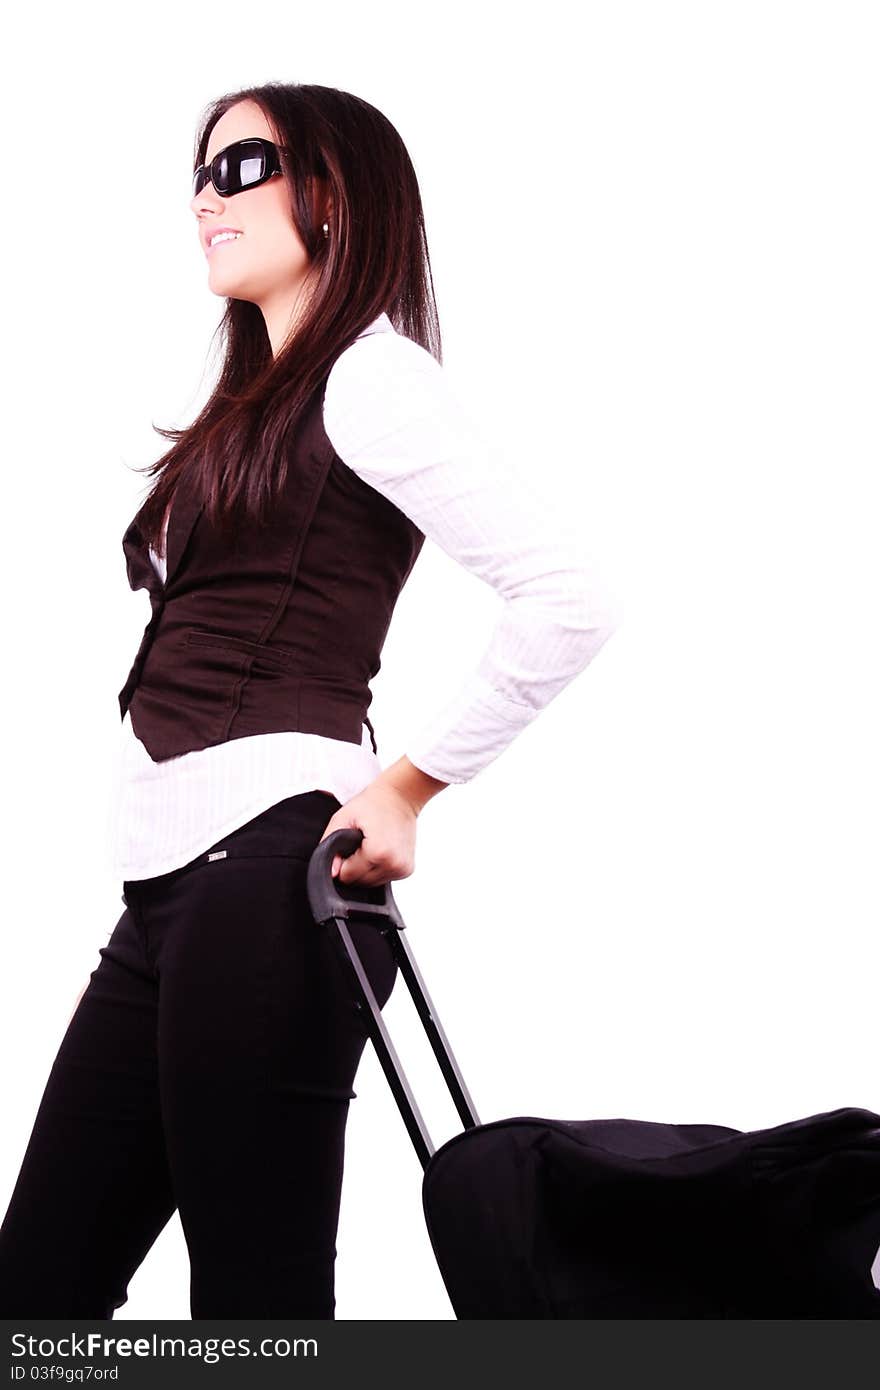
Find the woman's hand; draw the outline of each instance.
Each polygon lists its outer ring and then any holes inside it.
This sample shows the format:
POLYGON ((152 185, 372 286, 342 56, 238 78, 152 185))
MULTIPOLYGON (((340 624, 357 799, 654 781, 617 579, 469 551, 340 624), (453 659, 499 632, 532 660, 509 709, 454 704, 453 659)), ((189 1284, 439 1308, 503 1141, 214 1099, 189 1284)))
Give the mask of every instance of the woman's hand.
POLYGON ((448 784, 432 777, 417 768, 404 756, 337 811, 330 818, 320 842, 341 828, 360 829, 364 837, 358 849, 351 856, 334 855, 330 873, 343 884, 356 882, 369 886, 378 886, 411 876, 415 865, 416 819, 424 804, 448 784))

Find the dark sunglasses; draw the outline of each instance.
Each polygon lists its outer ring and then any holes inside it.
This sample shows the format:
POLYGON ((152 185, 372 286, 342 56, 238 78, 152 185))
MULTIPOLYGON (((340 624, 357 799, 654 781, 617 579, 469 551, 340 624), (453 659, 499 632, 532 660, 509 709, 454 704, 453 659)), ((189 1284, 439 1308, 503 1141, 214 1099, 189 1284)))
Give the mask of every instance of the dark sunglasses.
POLYGON ((247 138, 234 143, 222 150, 206 165, 201 165, 193 172, 192 197, 196 197, 210 180, 218 195, 227 197, 261 184, 282 171, 278 146, 268 140, 260 138, 247 138))

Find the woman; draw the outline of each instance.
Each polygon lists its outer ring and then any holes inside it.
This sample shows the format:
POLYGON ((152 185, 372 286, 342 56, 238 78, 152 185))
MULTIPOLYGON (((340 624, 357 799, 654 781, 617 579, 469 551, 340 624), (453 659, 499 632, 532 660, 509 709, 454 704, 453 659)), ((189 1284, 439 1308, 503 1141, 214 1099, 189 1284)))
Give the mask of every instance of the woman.
MULTIPOLYGON (((193 210, 213 293, 225 298, 226 355, 217 388, 192 427, 159 431, 176 442, 152 470, 159 480, 122 539, 131 586, 148 588, 153 614, 120 699, 123 726, 113 852, 126 906, 68 1026, 49 1078, 0 1234, 0 1316, 112 1318, 149 1247, 177 1209, 191 1256, 191 1316, 335 1317, 334 1268, 348 1106, 366 1035, 332 942, 311 920, 304 881, 314 846, 343 825, 363 831, 361 846, 332 869, 354 900, 381 900, 381 885, 413 873, 417 815, 448 784, 470 781, 592 659, 613 628, 608 608, 557 518, 491 458, 444 380, 418 184, 400 136, 373 106, 343 91, 319 86, 271 84, 230 94, 211 106, 196 145, 193 210), (367 709, 391 612, 426 535, 494 587, 505 604, 486 654, 461 691, 383 771, 367 709)), ((380 1005, 389 998, 397 968, 385 940, 364 913, 350 924, 380 1005)), ((438 634, 438 664, 451 635, 438 634)))

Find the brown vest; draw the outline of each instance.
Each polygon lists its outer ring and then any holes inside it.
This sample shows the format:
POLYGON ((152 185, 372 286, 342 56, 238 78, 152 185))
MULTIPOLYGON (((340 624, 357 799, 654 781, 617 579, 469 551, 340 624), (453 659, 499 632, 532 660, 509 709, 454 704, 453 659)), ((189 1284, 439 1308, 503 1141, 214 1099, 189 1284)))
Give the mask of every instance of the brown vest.
POLYGON ((360 744, 366 723, 376 753, 376 738, 366 713, 373 697, 368 684, 380 669, 380 655, 397 599, 423 545, 424 533, 394 505, 362 479, 337 456, 322 425, 327 371, 300 419, 291 448, 286 482, 268 523, 259 529, 250 519, 225 543, 183 474, 176 490, 167 533, 165 584, 156 572, 135 515, 122 540, 131 589, 148 588, 153 613, 118 701, 123 719, 128 708, 133 728, 155 762, 237 738, 269 732, 302 731, 360 744))

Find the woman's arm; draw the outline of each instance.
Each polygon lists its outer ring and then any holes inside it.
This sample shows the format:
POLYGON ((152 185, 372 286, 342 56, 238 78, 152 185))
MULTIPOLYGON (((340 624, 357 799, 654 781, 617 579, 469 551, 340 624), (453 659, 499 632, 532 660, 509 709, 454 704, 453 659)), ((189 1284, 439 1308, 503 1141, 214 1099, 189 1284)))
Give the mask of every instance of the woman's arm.
POLYGON ((504 603, 487 650, 458 693, 408 741, 405 758, 388 771, 418 799, 432 796, 445 785, 467 781, 494 759, 571 680, 588 665, 617 625, 613 607, 595 570, 580 550, 576 517, 532 480, 503 463, 487 446, 451 388, 442 366, 421 346, 392 331, 376 331, 361 337, 336 359, 326 387, 324 425, 339 458, 399 508, 447 554, 494 588, 504 603))
POLYGON ((449 783, 429 775, 413 764, 408 756, 404 755, 382 772, 377 780, 381 780, 394 789, 410 803, 417 814, 422 810, 425 804, 446 787, 449 783))
POLYGON ((416 818, 425 803, 449 784, 467 782, 503 751, 524 727, 589 663, 614 629, 613 610, 593 570, 581 555, 571 519, 512 469, 502 466, 486 446, 451 389, 443 369, 424 348, 392 330, 366 332, 337 358, 328 378, 324 403, 324 427, 339 458, 395 505, 450 556, 494 588, 504 603, 488 647, 456 696, 408 741, 407 752, 331 818, 323 838, 342 826, 361 828, 364 839, 350 860, 334 859, 332 870, 344 882, 379 884, 410 875, 414 867, 416 818))

